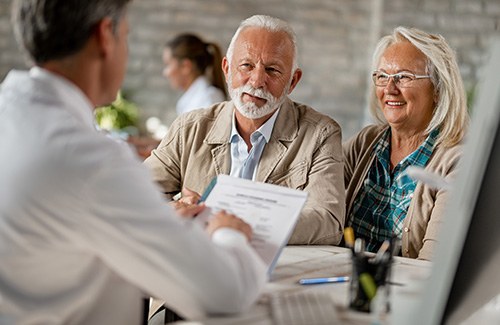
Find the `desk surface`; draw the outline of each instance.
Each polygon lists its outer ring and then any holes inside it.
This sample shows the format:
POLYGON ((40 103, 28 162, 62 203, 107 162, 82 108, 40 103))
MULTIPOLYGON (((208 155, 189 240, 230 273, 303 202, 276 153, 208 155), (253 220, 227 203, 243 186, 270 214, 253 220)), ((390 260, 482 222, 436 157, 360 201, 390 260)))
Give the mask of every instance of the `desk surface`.
MULTIPOLYGON (((293 292, 299 290, 325 290, 331 295, 338 310, 339 317, 344 325, 370 324, 370 314, 352 311, 347 308, 348 302, 348 283, 338 283, 303 286, 298 284, 298 280, 302 278, 350 275, 351 270, 350 253, 347 249, 333 246, 287 246, 283 251, 269 282, 266 286, 265 290, 258 302, 246 313, 230 317, 216 317, 200 320, 204 325, 246 324, 273 325, 269 301, 269 294, 279 292, 293 292)), ((393 283, 410 283, 417 279, 421 279, 429 275, 431 263, 423 261, 397 257, 394 262, 391 279, 393 283)), ((391 289, 391 295, 397 295, 398 291, 405 290, 405 286, 393 285, 391 289)), ((189 322, 179 322, 178 324, 189 324, 189 322)))

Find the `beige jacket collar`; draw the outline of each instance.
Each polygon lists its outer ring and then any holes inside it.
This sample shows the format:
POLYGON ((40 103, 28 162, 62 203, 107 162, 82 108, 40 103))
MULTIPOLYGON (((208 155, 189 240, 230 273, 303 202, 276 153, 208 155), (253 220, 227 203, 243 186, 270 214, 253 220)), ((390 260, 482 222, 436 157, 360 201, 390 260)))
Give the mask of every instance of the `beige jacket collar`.
MULTIPOLYGON (((256 181, 266 182, 269 176, 279 162, 286 153, 287 147, 283 142, 291 142, 297 137, 298 131, 298 117, 292 101, 288 97, 283 104, 278 115, 269 143, 267 143, 262 154, 257 171, 256 181)), ((217 118, 205 139, 206 143, 219 146, 214 147, 211 152, 217 170, 225 174, 229 174, 231 161, 230 146, 231 122, 233 111, 235 108, 233 102, 229 101, 217 118)))

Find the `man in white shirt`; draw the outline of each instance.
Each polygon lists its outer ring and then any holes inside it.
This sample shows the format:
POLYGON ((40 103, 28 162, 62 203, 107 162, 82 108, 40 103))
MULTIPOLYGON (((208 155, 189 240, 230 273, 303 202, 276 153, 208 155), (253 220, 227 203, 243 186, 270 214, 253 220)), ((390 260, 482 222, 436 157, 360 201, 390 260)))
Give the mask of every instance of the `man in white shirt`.
MULTIPOLYGON (((235 216, 221 213, 204 229, 186 219, 180 217, 167 205, 145 169, 126 146, 122 146, 96 131, 93 122, 93 108, 110 102, 114 99, 124 77, 127 55, 128 22, 126 12, 129 0, 15 0, 13 11, 16 36, 36 65, 29 72, 11 71, 3 82, 0 92, 0 221, 0 324, 140 324, 142 315, 142 297, 153 296, 165 300, 168 306, 186 318, 195 318, 207 313, 233 313, 246 309, 255 301, 266 280, 266 267, 248 243, 251 228, 235 216)), ((184 212, 189 215, 200 211, 193 209, 184 212)))

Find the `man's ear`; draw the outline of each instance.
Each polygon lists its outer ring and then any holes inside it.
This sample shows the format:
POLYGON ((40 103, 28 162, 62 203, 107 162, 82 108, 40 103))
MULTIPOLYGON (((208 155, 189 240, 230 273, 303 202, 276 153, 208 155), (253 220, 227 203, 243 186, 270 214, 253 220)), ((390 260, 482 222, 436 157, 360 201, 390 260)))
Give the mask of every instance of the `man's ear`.
POLYGON ((228 80, 229 67, 229 63, 227 59, 227 57, 223 57, 222 62, 222 68, 226 81, 226 82, 230 82, 230 80, 228 80))
POLYGON ((302 73, 301 69, 297 68, 293 74, 290 86, 288 93, 289 94, 291 93, 300 80, 302 76, 302 73))
POLYGON ((104 57, 110 56, 113 50, 115 40, 116 36, 113 29, 113 23, 110 17, 105 17, 95 25, 94 34, 96 38, 96 42, 99 50, 100 55, 104 57))

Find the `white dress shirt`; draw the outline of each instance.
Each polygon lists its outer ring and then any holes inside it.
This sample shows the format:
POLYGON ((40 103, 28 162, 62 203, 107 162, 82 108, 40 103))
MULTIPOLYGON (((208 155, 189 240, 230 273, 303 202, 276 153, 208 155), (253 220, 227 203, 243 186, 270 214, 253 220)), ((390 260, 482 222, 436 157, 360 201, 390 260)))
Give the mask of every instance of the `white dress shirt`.
POLYGON ((184 94, 179 99, 176 104, 176 110, 179 115, 186 113, 193 110, 202 108, 206 108, 216 103, 222 102, 226 100, 223 92, 218 88, 210 84, 208 80, 205 76, 199 76, 190 86, 184 94))
POLYGON ((244 178, 255 180, 256 173, 261 156, 265 146, 270 140, 276 119, 279 113, 279 109, 277 109, 271 117, 258 129, 252 133, 250 138, 252 145, 252 147, 249 152, 247 145, 237 130, 235 117, 233 112, 231 135, 230 134, 231 152, 231 169, 230 174, 231 176, 244 178), (250 175, 246 178, 244 174, 250 175))
POLYGON ((11 71, 3 83, 0 93, 0 260, 0 324, 140 324, 142 313, 142 296, 152 296, 165 300, 170 307, 186 317, 198 317, 204 313, 231 313, 246 309, 255 301, 266 280, 266 267, 241 233, 227 228, 216 231, 211 239, 197 224, 177 216, 164 200, 147 171, 126 146, 122 146, 94 129, 91 104, 81 91, 71 83, 40 68, 34 68, 29 72, 11 71))

